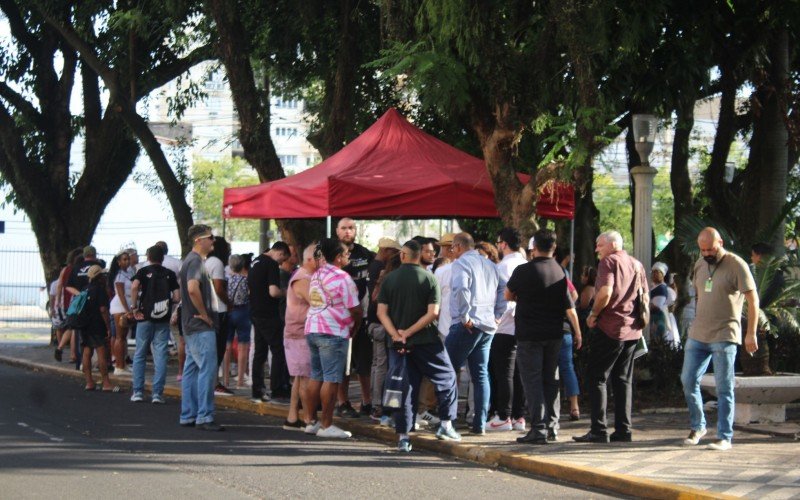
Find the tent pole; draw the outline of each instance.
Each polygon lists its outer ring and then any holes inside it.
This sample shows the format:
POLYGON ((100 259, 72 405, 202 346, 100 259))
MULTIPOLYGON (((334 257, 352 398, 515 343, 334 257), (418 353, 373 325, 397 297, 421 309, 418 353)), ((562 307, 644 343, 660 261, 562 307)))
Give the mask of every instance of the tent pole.
POLYGON ((328 215, 326 219, 326 232, 327 238, 331 238, 332 223, 332 219, 330 215, 328 215))
POLYGON ((575 226, 575 222, 574 217, 571 221, 570 234, 570 262, 569 267, 570 279, 574 279, 573 266, 574 268, 574 242, 575 226))

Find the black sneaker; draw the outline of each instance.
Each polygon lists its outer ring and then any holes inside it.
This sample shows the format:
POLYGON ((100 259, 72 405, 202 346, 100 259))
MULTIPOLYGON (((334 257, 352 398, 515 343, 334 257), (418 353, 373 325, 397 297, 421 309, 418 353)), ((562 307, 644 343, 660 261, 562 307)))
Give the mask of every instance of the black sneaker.
POLYGON ((368 417, 372 415, 373 410, 373 406, 371 404, 362 402, 359 412, 360 416, 368 417))
POLYGON ((294 422, 290 422, 287 420, 284 421, 283 426, 283 430, 298 431, 305 431, 306 426, 307 424, 303 421, 298 419, 294 422))
POLYGON ((349 401, 348 401, 338 406, 335 410, 335 414, 337 417, 354 418, 360 418, 359 412, 355 410, 352 406, 349 401))
POLYGON ((224 427, 212 421, 213 422, 208 422, 201 424, 195 426, 200 430, 214 432, 218 432, 226 430, 224 427))

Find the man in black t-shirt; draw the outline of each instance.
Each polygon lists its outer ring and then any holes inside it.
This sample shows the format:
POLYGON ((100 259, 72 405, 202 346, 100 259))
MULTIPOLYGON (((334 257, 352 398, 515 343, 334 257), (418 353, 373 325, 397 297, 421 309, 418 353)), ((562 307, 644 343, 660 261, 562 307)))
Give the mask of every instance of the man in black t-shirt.
POLYGON ((574 330, 576 348, 580 348, 581 338, 574 303, 568 292, 567 277, 562 267, 553 259, 556 243, 556 234, 550 230, 542 229, 534 235, 533 260, 515 268, 509 280, 504 294, 506 299, 516 301, 515 320, 515 335, 517 339, 517 363, 529 408, 531 428, 527 435, 517 439, 518 443, 544 444, 556 440, 560 407, 558 395, 559 388, 558 363, 563 334, 563 324, 565 315, 574 330))
POLYGON ((79 294, 89 284, 88 271, 93 265, 98 265, 101 269, 105 267, 105 262, 97 259, 97 253, 95 247, 88 245, 83 250, 83 262, 73 268, 67 282, 67 290, 74 296, 79 294))
POLYGON ((287 244, 279 241, 273 244, 271 249, 253 260, 247 279, 250 296, 251 316, 254 332, 254 352, 252 370, 252 399, 257 402, 271 400, 266 393, 264 373, 264 365, 271 349, 272 361, 270 368, 270 384, 271 396, 278 403, 287 403, 290 396, 290 385, 283 344, 283 330, 279 315, 279 303, 285 292, 280 287, 279 265, 290 257, 290 250, 287 244))
POLYGON ((138 323, 136 341, 136 348, 133 360, 133 380, 131 402, 140 402, 144 400, 145 369, 147 353, 152 349, 154 365, 151 400, 153 404, 164 404, 163 391, 166 383, 167 363, 169 356, 169 324, 172 304, 180 302, 180 297, 178 279, 176 274, 162 265, 164 258, 164 249, 156 245, 147 249, 147 259, 149 264, 139 269, 133 278, 131 292, 131 308, 138 323), (157 297, 161 293, 166 293, 167 297, 157 297))
MULTIPOLYGON (((362 308, 366 310, 369 265, 375 257, 375 253, 356 243, 357 230, 354 220, 349 218, 343 218, 338 223, 336 229, 337 238, 348 247, 350 252, 348 265, 343 268, 354 280, 357 287, 362 308)), ((358 332, 353 332, 351 366, 357 373, 361 388, 362 400, 360 414, 367 416, 372 412, 370 381, 372 361, 372 345, 367 333, 367 322, 362 322, 358 332)), ((346 375, 339 387, 335 416, 356 418, 360 415, 352 406, 347 397, 347 390, 349 386, 349 375, 346 375)))

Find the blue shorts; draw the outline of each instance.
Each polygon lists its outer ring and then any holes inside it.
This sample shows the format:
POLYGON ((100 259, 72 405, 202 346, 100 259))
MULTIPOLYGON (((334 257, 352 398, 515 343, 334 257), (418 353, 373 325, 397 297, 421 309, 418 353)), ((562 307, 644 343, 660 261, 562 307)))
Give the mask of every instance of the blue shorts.
POLYGON ((341 383, 343 379, 349 343, 348 339, 331 335, 315 333, 306 334, 306 340, 309 346, 311 365, 311 379, 319 381, 334 383, 341 383))
POLYGON ((251 339, 251 321, 249 304, 241 306, 236 306, 228 312, 227 319, 227 343, 232 343, 235 336, 240 344, 249 343, 251 339))

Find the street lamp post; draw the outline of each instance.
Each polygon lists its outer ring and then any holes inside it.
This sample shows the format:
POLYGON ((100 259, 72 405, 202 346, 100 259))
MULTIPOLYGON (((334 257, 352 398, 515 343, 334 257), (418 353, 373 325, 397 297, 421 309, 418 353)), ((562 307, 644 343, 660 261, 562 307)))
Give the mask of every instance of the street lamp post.
POLYGON ((657 120, 655 116, 647 114, 634 114, 632 119, 635 145, 641 161, 641 165, 630 169, 635 185, 635 198, 634 245, 633 254, 643 265, 647 273, 651 266, 652 244, 652 203, 653 183, 657 170, 649 165, 649 156, 653 149, 657 124, 657 120))

